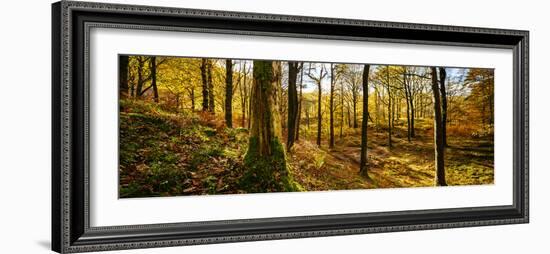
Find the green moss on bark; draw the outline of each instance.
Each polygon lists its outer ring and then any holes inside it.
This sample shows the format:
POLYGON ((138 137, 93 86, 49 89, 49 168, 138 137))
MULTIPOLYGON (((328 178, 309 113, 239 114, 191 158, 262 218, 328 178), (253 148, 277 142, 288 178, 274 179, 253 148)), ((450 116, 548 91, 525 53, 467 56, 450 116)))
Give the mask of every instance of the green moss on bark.
POLYGON ((251 137, 249 141, 249 147, 244 159, 245 172, 239 183, 242 189, 252 193, 263 192, 282 192, 303 191, 303 187, 293 180, 290 174, 289 166, 287 165, 284 147, 280 141, 276 138, 271 141, 271 155, 267 156, 260 155, 259 150, 258 137, 251 137))

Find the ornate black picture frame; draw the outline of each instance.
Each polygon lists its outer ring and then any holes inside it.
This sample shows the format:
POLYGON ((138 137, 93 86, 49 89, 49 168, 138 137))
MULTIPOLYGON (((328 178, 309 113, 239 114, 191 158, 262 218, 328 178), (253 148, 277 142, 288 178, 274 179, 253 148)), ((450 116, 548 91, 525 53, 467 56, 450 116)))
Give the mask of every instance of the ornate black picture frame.
POLYGON ((244 241, 251 241, 400 231, 522 223, 527 223, 529 219, 529 187, 528 183, 529 151, 528 87, 529 81, 529 35, 526 31, 356 20, 246 13, 97 3, 62 1, 53 4, 52 9, 52 250, 63 253, 173 246, 244 241), (89 189, 88 149, 89 109, 87 76, 89 71, 86 62, 88 51, 87 33, 91 27, 108 27, 172 31, 185 31, 289 37, 405 43, 409 44, 442 45, 513 49, 513 64, 513 205, 508 206, 468 207, 460 208, 348 214, 256 219, 103 227, 90 227, 89 222, 89 189))

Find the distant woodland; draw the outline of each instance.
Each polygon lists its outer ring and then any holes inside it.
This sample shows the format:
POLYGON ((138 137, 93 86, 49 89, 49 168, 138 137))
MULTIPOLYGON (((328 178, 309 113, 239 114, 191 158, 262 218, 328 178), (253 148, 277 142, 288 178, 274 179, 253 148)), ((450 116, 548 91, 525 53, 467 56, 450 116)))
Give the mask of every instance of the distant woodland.
POLYGON ((494 180, 494 70, 485 69, 306 62, 119 55, 119 98, 120 114, 119 173, 121 197, 136 197, 277 192, 491 184, 494 180))

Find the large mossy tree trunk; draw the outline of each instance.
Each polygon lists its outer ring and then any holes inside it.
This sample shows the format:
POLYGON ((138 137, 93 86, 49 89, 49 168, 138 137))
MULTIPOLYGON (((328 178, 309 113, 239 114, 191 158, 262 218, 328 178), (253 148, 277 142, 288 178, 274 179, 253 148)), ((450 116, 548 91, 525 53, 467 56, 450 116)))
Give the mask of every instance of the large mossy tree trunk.
POLYGON ((251 124, 249 136, 249 146, 244 159, 245 172, 240 181, 241 188, 249 192, 266 192, 289 191, 300 190, 300 186, 293 181, 288 169, 286 159, 285 150, 281 140, 281 121, 278 109, 279 106, 277 86, 281 77, 281 66, 278 62, 270 61, 253 61, 253 82, 250 100, 250 118, 251 124))
POLYGON ((433 96, 434 116, 434 133, 435 167, 436 171, 435 178, 435 184, 438 186, 446 186, 444 162, 444 148, 442 126, 441 106, 440 93, 438 83, 437 75, 435 67, 431 67, 432 85, 433 96))

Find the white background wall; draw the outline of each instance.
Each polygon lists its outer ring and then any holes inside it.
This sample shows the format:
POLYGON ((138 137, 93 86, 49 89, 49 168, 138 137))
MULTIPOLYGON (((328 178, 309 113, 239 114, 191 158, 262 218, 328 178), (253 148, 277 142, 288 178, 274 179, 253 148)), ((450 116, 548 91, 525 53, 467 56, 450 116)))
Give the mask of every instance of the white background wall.
MULTIPOLYGON (((127 251, 123 253, 297 253, 331 253, 347 251, 396 253, 400 252, 421 253, 488 253, 509 252, 542 253, 549 251, 545 243, 550 222, 550 203, 546 195, 550 190, 550 174, 544 154, 548 146, 550 132, 545 131, 550 118, 546 111, 549 107, 548 63, 547 59, 550 55, 550 33, 542 21, 548 21, 546 1, 492 1, 466 0, 451 2, 428 0, 361 1, 283 0, 270 1, 222 0, 154 1, 137 0, 129 1, 119 0, 115 2, 163 5, 210 9, 363 19, 520 29, 531 30, 530 56, 531 74, 531 220, 531 224, 362 235, 225 244, 127 251)), ((48 253, 50 241, 50 42, 50 0, 5 1, 0 10, 0 169, 0 253, 48 253)))

